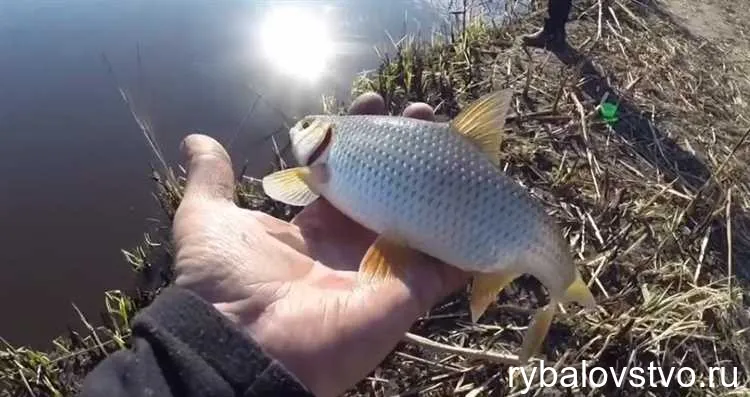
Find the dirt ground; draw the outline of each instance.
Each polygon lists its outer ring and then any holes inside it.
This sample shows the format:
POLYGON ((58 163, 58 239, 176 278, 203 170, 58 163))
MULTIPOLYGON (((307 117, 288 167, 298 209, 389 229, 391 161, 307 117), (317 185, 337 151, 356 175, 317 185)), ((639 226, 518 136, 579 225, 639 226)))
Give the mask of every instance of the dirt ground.
POLYGON ((750 75, 750 4, 734 0, 660 0, 666 5, 677 22, 683 26, 691 35, 708 40, 726 51, 728 59, 741 65, 746 73, 745 79, 750 75))

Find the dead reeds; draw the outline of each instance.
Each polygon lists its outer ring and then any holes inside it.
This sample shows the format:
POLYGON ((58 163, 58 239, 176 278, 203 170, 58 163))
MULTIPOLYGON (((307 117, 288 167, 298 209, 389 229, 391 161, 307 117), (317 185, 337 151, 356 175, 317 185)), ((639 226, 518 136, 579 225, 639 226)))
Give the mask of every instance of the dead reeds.
MULTIPOLYGON (((750 194, 746 169, 748 120, 741 105, 750 85, 741 68, 726 61, 718 47, 685 34, 656 3, 590 0, 576 3, 578 19, 569 25, 569 48, 554 53, 521 48, 516 38, 535 29, 527 18, 498 29, 479 23, 470 24, 460 41, 447 40, 424 51, 415 51, 407 39, 376 73, 357 83, 358 92, 373 89, 382 93, 394 114, 411 101, 426 101, 448 119, 463 105, 493 89, 511 87, 517 93, 503 142, 504 169, 542 201, 563 227, 578 262, 598 300, 599 310, 585 314, 572 307, 555 321, 540 358, 553 367, 580 367, 582 361, 619 372, 634 366, 691 367, 698 378, 691 388, 675 383, 650 389, 608 384, 600 388, 584 387, 556 391, 584 395, 747 395, 748 353, 748 314, 744 304, 750 247, 748 215, 750 194), (708 390, 710 367, 737 367, 737 383, 708 390), (604 101, 618 106, 617 121, 603 119, 599 110, 604 101), (419 92, 397 82, 422 81, 419 92)), ((412 334, 381 367, 349 395, 391 395, 514 394, 524 388, 518 382, 511 389, 507 372, 534 308, 545 303, 532 280, 521 280, 498 298, 499 305, 477 324, 470 323, 464 294, 458 294, 423 317, 412 329, 412 334)), ((537 384, 530 393, 550 393, 537 384)))
MULTIPOLYGON (((569 48, 555 53, 521 48, 517 37, 540 26, 540 11, 500 27, 474 20, 460 34, 424 44, 405 38, 386 51, 378 71, 355 82, 353 94, 372 89, 384 96, 390 113, 397 114, 411 101, 428 101, 442 120, 455 116, 462 106, 492 89, 513 88, 515 95, 503 142, 503 168, 541 201, 562 226, 577 262, 598 301, 599 308, 586 314, 571 306, 557 316, 540 355, 528 364, 580 368, 582 362, 619 371, 637 366, 693 368, 697 380, 691 388, 677 385, 638 388, 628 384, 555 390, 560 395, 749 395, 750 342, 746 287, 750 269, 750 175, 747 171, 749 118, 744 107, 750 84, 741 64, 728 61, 719 47, 689 35, 656 3, 631 0, 584 0, 574 2, 576 19, 569 24, 569 48), (711 367, 737 368, 738 378, 731 384, 707 388, 711 367), (599 111, 604 101, 618 106, 617 120, 605 120, 599 111)), ((511 388, 508 374, 533 310, 547 299, 532 279, 522 278, 506 289, 478 324, 470 323, 465 293, 456 293, 419 319, 404 340, 376 370, 347 394, 351 396, 442 395, 519 395, 525 386, 519 381, 511 388)), ((120 328, 90 329, 89 336, 66 339, 55 352, 43 353, 5 346, 0 354, 0 384, 5 382, 10 395, 67 395, 75 390, 82 375, 108 352, 127 345, 127 321, 169 278, 169 246, 150 242, 126 255, 134 269, 159 275, 146 296, 133 304, 121 297, 112 301, 120 328), (155 250, 163 260, 150 259, 155 250)), ((239 204, 289 220, 295 210, 264 198, 253 179, 243 178, 236 196, 239 204)), ((182 179, 155 177, 161 202, 170 218, 181 196, 182 179)), ((553 392, 536 384, 528 393, 545 396, 553 392)))

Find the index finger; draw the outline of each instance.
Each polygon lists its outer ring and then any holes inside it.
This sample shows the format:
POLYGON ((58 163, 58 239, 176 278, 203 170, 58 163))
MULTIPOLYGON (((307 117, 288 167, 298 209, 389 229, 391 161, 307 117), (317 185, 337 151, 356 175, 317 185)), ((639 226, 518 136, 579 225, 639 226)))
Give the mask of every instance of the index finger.
MULTIPOLYGON (((366 92, 355 99, 348 109, 348 113, 352 115, 379 115, 385 113, 385 103, 382 97, 378 94, 374 92, 366 92)), ((305 225, 308 218, 317 218, 323 216, 327 217, 331 215, 333 207, 326 203, 324 198, 321 197, 301 211, 292 221, 293 224, 301 225, 305 225)))
POLYGON ((422 102, 417 102, 411 104, 404 109, 403 114, 404 117, 414 118, 423 120, 428 121, 435 121, 435 117, 433 108, 427 104, 422 102))
MULTIPOLYGON (((307 245, 311 255, 326 265, 339 270, 356 270, 360 260, 375 237, 373 233, 347 217, 321 197, 297 214, 291 223, 299 227, 307 245)), ((373 92, 367 92, 357 97, 349 107, 348 113, 352 115, 379 115, 385 113, 385 103, 381 96, 373 92)))
MULTIPOLYGON (((334 251, 341 251, 342 255, 347 260, 339 261, 330 260, 325 263, 348 263, 348 268, 356 269, 361 258, 376 236, 364 227, 347 217, 321 197, 301 211, 291 222, 300 228, 308 243, 314 256, 328 258, 327 253, 334 251), (325 232, 321 233, 316 231, 324 228, 325 232)), ((349 114, 385 114, 385 102, 381 96, 373 92, 369 92, 356 97, 349 109, 349 114)), ((403 112, 403 116, 430 121, 434 121, 433 108, 426 104, 417 102, 409 105, 403 112)))
POLYGON ((367 92, 357 97, 350 106, 348 113, 354 115, 378 115, 385 114, 385 103, 383 98, 375 92, 367 92))
POLYGON ((181 146, 183 151, 187 157, 187 182, 185 191, 184 200, 206 199, 223 200, 232 200, 234 195, 234 175, 229 155, 220 143, 208 136, 199 134, 192 134, 185 138, 181 146))

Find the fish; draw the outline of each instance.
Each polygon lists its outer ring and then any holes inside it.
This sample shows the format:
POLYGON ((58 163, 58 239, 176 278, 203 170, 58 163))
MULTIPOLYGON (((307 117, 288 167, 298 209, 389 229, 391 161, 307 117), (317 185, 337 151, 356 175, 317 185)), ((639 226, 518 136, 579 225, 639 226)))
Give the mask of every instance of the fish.
POLYGON ((549 303, 535 312, 523 340, 518 357, 523 364, 540 350, 559 304, 576 303, 588 309, 596 306, 595 299, 574 263, 569 245, 556 222, 526 189, 500 169, 500 149, 506 115, 512 98, 512 90, 502 90, 485 95, 469 105, 449 122, 437 122, 387 115, 312 115, 303 117, 289 131, 292 152, 299 166, 274 172, 261 179, 264 192, 273 199, 294 206, 305 206, 322 197, 344 214, 378 235, 363 257, 358 272, 363 281, 373 282, 401 276, 414 254, 425 254, 471 274, 470 309, 472 321, 477 322, 503 289, 522 274, 531 274, 544 285, 550 296, 549 303))

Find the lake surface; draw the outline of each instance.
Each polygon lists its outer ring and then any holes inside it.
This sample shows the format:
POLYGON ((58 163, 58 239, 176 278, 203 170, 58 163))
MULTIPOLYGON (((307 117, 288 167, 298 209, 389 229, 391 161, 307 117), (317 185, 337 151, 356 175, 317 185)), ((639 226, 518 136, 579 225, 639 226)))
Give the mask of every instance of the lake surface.
POLYGON ((170 166, 179 163, 178 144, 185 135, 196 130, 206 133, 228 146, 237 171, 247 162, 249 173, 258 175, 269 167, 271 141, 262 139, 282 125, 278 109, 292 118, 320 110, 322 94, 336 94, 347 102, 352 79, 360 72, 378 66, 374 45, 392 52, 386 31, 396 39, 406 32, 426 32, 445 22, 447 2, 419 0, 306 1, 93 1, 0 1, 0 335, 11 343, 45 347, 68 327, 81 328, 73 304, 95 323, 103 309, 103 291, 129 288, 133 276, 120 251, 137 245, 160 214, 152 194, 149 164, 157 164, 138 127, 118 91, 118 83, 130 93, 141 116, 149 119, 170 166), (240 124, 259 94, 263 97, 240 129, 240 124), (105 57, 113 67, 114 75, 108 71, 105 57))

